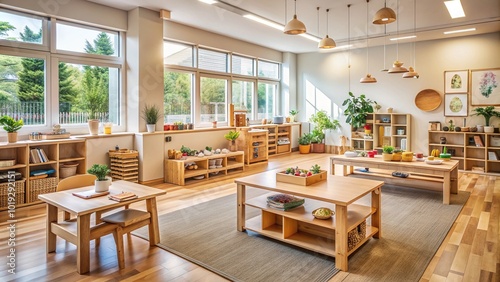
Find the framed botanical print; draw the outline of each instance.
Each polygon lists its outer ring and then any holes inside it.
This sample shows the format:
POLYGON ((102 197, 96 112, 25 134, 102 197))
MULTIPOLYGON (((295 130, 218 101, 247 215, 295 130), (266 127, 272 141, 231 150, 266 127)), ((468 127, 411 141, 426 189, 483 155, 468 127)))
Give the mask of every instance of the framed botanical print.
POLYGON ((444 113, 445 116, 468 116, 468 96, 467 92, 462 94, 445 94, 444 113))
POLYGON ((494 69, 487 69, 471 70, 470 75, 471 79, 470 80, 471 106, 500 106, 500 68, 496 68, 494 69))
POLYGON ((468 70, 458 70, 456 71, 445 71, 445 93, 468 93, 468 74, 469 74, 468 70))

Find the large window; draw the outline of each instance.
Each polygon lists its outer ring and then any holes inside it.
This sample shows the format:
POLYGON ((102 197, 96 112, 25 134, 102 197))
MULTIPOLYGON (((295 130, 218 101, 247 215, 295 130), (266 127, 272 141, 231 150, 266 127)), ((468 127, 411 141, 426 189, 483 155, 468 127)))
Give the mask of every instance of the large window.
POLYGON ((0 55, 0 115, 8 115, 16 119, 22 118, 26 125, 41 125, 45 124, 46 118, 45 106, 46 96, 45 78, 46 74, 46 60, 41 58, 27 57, 22 57, 10 55, 0 55))
POLYGON ((92 28, 73 24, 57 22, 56 29, 57 27, 57 36, 56 49, 61 50, 82 53, 109 56, 118 56, 119 52, 119 39, 118 32, 112 32, 101 29, 92 28))
POLYGON ((264 118, 269 119, 273 118, 276 114, 276 103, 278 87, 278 83, 263 82, 258 83, 258 115, 257 117, 259 120, 264 118))
POLYGON ((164 97, 165 123, 172 123, 178 121, 195 123, 197 127, 205 127, 212 126, 211 122, 216 121, 224 125, 228 123, 229 106, 231 102, 236 110, 246 110, 247 118, 251 121, 255 121, 273 117, 278 113, 279 73, 280 63, 265 61, 247 56, 233 54, 229 51, 213 50, 206 47, 199 47, 192 45, 170 41, 164 41, 164 62, 165 66, 164 97))
POLYGON ((94 116, 102 121, 109 121, 121 127, 116 127, 117 131, 125 128, 122 122, 122 114, 120 110, 122 101, 122 71, 123 61, 120 43, 122 39, 119 32, 63 21, 54 21, 38 16, 8 10, 0 9, 0 59, 0 113, 23 119, 27 126, 26 131, 49 131, 53 124, 60 123, 73 133, 81 133, 89 131, 84 125, 89 117, 94 116), (49 42, 55 41, 55 48, 49 49, 49 42))
POLYGON ((172 71, 165 71, 164 78, 164 122, 170 124, 175 122, 192 123, 192 106, 193 74, 184 72, 172 71))
POLYGON ((228 89, 228 80, 224 78, 208 77, 201 77, 200 86, 200 102, 201 123, 217 121, 218 122, 227 122, 227 114, 226 110, 228 89))

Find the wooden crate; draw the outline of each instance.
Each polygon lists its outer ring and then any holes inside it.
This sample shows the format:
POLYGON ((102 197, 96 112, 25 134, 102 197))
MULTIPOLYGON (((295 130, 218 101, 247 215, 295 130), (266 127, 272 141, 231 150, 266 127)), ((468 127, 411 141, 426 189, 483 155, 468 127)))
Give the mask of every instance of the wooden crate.
POLYGON ((327 179, 327 173, 325 170, 321 170, 319 174, 314 174, 311 176, 306 177, 298 176, 287 174, 285 174, 285 171, 279 172, 276 173, 276 181, 289 183, 299 185, 307 186, 327 179))
POLYGON ((128 181, 133 182, 138 182, 138 151, 126 149, 117 150, 110 150, 109 153, 111 168, 110 166, 112 179, 119 179, 128 181))

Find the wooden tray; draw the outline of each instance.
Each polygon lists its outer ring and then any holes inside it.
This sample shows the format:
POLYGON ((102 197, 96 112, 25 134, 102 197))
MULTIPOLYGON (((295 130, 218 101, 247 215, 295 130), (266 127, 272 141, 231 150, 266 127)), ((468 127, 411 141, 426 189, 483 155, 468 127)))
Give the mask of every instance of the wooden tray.
POLYGON ((440 94, 436 91, 432 89, 424 89, 417 94, 415 98, 415 104, 420 110, 425 111, 432 111, 436 109, 441 105, 442 99, 440 94))
POLYGON ((70 138, 70 133, 67 133, 63 134, 42 134, 42 139, 45 140, 63 139, 67 139, 70 138))
POLYGON ((289 183, 294 184, 307 186, 327 179, 327 174, 325 170, 321 170, 319 174, 314 174, 311 176, 306 177, 298 176, 287 174, 284 171, 276 173, 276 181, 289 183))

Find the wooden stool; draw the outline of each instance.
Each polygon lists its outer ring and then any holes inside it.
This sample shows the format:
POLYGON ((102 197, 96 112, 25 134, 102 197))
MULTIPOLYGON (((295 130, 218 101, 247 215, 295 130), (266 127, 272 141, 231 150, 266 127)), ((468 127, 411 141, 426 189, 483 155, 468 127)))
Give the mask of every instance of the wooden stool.
POLYGON ((118 227, 114 230, 113 235, 114 236, 117 250, 118 264, 120 269, 124 269, 124 254, 123 239, 123 235, 128 233, 134 230, 144 226, 150 224, 151 220, 150 221, 151 216, 149 212, 132 209, 126 209, 101 218, 101 221, 112 224, 118 225, 118 227))

